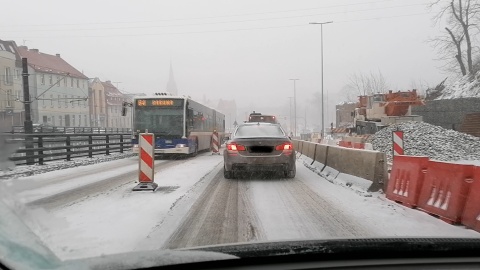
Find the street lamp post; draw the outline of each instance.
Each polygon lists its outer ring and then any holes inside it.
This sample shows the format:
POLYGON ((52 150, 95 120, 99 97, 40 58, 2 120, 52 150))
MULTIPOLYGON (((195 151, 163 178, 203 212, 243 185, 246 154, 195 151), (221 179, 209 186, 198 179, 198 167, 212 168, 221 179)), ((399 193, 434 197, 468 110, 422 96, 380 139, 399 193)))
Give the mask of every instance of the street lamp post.
POLYGON ((320 25, 321 31, 321 68, 322 66, 321 75, 321 88, 322 112, 322 126, 321 135, 323 139, 324 131, 324 111, 325 113, 324 106, 324 82, 323 75, 324 71, 323 62, 323 25, 333 23, 333 21, 330 21, 326 22, 311 22, 308 24, 319 25, 320 25))
POLYGON ((291 133, 293 128, 292 113, 292 98, 294 97, 288 97, 289 99, 289 109, 290 107, 289 114, 289 123, 290 131, 291 133))
POLYGON ((297 122, 296 107, 296 81, 300 79, 288 79, 291 80, 294 82, 294 136, 297 136, 297 124, 296 120, 297 122))

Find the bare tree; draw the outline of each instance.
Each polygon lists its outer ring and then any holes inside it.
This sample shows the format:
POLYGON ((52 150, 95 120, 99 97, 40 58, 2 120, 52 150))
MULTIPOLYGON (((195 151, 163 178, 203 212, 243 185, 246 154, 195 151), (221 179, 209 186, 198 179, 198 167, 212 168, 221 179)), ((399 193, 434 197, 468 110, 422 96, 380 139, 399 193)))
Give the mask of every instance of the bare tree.
POLYGON ((382 73, 379 70, 378 73, 369 72, 371 74, 366 74, 362 73, 358 74, 355 73, 349 76, 349 83, 342 89, 345 91, 349 91, 349 92, 353 91, 352 89, 356 90, 357 95, 367 95, 375 93, 384 93, 388 90, 388 86, 384 77, 382 73))
POLYGON ((447 3, 441 0, 434 0, 430 6, 431 8, 440 7, 440 9, 434 18, 435 22, 439 23, 442 19, 446 19, 445 35, 435 37, 434 39, 430 40, 439 53, 441 60, 446 60, 445 68, 449 71, 460 69, 461 75, 474 74, 474 63, 473 59, 475 39, 472 39, 479 31, 478 23, 480 20, 479 16, 480 12, 480 5, 479 0, 452 0, 447 3))

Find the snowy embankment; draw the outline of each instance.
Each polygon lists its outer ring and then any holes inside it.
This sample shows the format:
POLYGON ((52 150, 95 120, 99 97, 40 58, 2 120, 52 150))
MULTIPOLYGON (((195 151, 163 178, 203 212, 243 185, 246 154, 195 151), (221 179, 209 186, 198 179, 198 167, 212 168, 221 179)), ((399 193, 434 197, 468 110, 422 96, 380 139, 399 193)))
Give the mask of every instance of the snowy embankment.
POLYGON ((16 166, 12 165, 11 167, 0 172, 0 179, 10 179, 20 177, 28 176, 70 168, 95 164, 105 162, 131 157, 137 155, 130 151, 123 153, 113 153, 109 155, 97 155, 90 158, 89 157, 75 158, 70 161, 63 160, 48 162, 44 165, 24 165, 16 166))
POLYGON ((413 122, 394 124, 379 131, 368 139, 368 142, 372 143, 373 149, 379 151, 385 152, 387 156, 388 161, 392 163, 392 131, 404 131, 404 155, 426 156, 432 159, 440 161, 471 161, 480 160, 480 138, 452 130, 433 125, 423 122, 413 122))
POLYGON ((480 98, 480 71, 473 76, 469 75, 464 76, 457 80, 450 83, 446 84, 444 89, 440 90, 429 90, 429 95, 438 96, 434 99, 440 100, 438 99, 445 99, 468 98, 480 98))

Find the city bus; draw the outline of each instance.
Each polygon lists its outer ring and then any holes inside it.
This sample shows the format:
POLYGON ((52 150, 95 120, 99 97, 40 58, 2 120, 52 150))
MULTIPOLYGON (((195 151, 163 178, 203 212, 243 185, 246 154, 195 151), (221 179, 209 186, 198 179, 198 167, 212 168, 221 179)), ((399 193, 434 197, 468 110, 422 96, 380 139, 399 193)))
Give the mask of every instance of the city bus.
POLYGON ((133 120, 132 137, 133 151, 138 153, 138 134, 146 132, 154 133, 155 137, 155 154, 173 154, 196 155, 197 153, 211 148, 211 141, 213 132, 217 131, 221 142, 223 139, 225 128, 225 117, 222 113, 193 100, 189 97, 172 96, 165 93, 159 93, 151 97, 135 97, 132 104, 133 120))

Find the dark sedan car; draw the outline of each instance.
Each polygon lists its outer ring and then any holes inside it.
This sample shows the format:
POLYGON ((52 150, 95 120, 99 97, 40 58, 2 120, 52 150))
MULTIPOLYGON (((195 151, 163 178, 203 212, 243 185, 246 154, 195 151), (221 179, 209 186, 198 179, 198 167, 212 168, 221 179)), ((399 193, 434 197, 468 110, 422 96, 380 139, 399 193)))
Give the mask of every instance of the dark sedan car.
POLYGON ((224 153, 224 177, 227 179, 233 178, 237 172, 263 171, 272 172, 281 172, 286 178, 294 178, 296 173, 295 158, 295 153, 292 142, 285 132, 279 124, 264 123, 258 122, 257 123, 247 122, 238 126, 232 135, 232 139, 228 141, 224 153))

